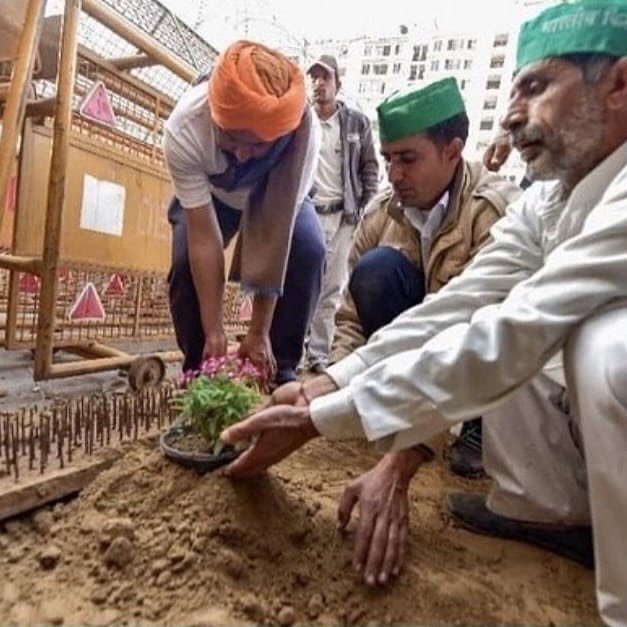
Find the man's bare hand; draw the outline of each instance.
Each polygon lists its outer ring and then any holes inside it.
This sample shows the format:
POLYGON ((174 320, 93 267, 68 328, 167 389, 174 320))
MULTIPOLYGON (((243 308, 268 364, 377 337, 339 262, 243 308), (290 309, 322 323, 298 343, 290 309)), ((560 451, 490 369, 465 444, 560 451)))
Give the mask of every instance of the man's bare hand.
POLYGON ((276 364, 269 336, 265 333, 255 333, 250 330, 242 340, 238 349, 238 353, 241 358, 247 358, 264 371, 268 380, 272 380, 276 372, 276 364))
POLYGON ((227 352, 227 341, 226 336, 222 328, 220 328, 210 333, 206 334, 203 350, 203 360, 225 356, 227 352))
POLYGON ((297 407, 288 405, 278 405, 261 410, 245 420, 223 431, 221 438, 225 443, 233 445, 242 441, 252 440, 252 445, 239 457, 225 469, 225 474, 230 477, 244 478, 259 474, 281 460, 319 434, 312 423, 308 406, 297 407))
POLYGON ((354 507, 359 504, 359 519, 353 553, 353 567, 362 574, 367 585, 385 585, 392 576, 398 576, 405 557, 409 520, 408 490, 411 479, 419 467, 426 459, 423 453, 412 449, 385 456, 374 468, 354 481, 345 489, 338 508, 338 527, 343 532, 349 524, 354 507))
POLYGON ((502 132, 494 138, 488 147, 483 157, 483 164, 489 171, 498 172, 502 166, 507 160, 512 150, 511 136, 506 132, 502 132))

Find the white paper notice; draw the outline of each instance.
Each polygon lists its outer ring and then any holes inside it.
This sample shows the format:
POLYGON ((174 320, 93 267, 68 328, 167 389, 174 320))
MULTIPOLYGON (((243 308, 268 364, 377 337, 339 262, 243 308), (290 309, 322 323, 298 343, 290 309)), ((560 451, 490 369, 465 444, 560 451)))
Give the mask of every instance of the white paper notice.
POLYGON ((80 227, 84 229, 121 237, 123 230, 125 199, 125 187, 105 180, 99 180, 89 175, 84 175, 80 227))

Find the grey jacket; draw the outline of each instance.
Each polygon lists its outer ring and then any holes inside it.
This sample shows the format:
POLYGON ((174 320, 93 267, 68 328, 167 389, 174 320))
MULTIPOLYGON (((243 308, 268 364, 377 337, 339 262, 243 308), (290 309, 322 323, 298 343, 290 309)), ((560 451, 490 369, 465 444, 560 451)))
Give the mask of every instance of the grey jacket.
POLYGON ((378 171, 378 162, 376 156, 370 121, 364 114, 338 101, 340 109, 340 133, 342 148, 342 177, 344 192, 344 221, 350 223, 356 223, 368 201, 377 193, 379 180, 378 171))

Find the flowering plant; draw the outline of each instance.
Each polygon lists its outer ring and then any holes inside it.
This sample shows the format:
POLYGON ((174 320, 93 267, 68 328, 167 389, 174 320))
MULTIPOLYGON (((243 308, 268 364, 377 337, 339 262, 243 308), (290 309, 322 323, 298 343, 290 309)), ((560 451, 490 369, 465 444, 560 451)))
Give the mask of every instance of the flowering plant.
POLYGON ((183 373, 178 385, 184 390, 176 400, 176 405, 184 422, 191 425, 213 448, 213 453, 218 456, 224 445, 219 439, 219 435, 224 429, 240 420, 260 402, 264 378, 261 370, 247 359, 242 359, 236 355, 227 355, 222 357, 206 359, 198 370, 183 373))

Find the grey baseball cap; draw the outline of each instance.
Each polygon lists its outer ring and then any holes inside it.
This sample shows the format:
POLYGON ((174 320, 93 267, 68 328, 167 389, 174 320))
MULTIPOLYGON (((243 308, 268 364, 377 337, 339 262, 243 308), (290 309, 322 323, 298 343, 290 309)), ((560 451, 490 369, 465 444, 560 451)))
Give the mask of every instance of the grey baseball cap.
POLYGON ((310 65, 307 71, 309 75, 316 66, 321 67, 328 72, 335 75, 337 81, 339 81, 339 71, 337 62, 334 56, 330 55, 321 55, 315 62, 310 65))

